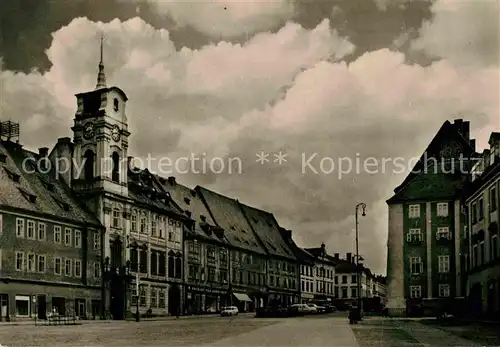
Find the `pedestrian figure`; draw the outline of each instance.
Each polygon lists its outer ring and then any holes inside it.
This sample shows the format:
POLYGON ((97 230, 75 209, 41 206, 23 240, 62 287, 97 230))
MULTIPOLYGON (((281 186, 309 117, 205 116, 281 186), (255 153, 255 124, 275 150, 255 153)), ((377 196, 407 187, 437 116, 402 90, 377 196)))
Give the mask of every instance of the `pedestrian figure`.
POLYGON ((357 324, 357 321, 360 320, 360 313, 359 308, 357 305, 357 303, 353 302, 355 303, 352 303, 350 308, 349 311, 349 324, 357 324))

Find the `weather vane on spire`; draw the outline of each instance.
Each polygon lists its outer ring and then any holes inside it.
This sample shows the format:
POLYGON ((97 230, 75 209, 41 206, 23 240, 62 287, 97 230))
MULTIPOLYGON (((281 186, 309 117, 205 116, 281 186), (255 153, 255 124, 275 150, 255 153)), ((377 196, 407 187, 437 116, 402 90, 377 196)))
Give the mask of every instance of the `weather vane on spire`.
POLYGON ((103 33, 101 33, 100 42, 100 55, 99 70, 97 80, 96 90, 98 89, 105 88, 106 86, 106 77, 104 72, 103 53, 103 45, 104 37, 103 33))

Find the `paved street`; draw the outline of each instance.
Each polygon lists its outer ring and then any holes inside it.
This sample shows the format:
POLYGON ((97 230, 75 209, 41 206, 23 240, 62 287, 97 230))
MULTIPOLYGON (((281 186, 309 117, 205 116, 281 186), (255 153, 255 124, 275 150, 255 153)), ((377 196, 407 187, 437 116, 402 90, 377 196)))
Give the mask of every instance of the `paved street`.
POLYGON ((0 345, 8 347, 21 346, 86 346, 90 347, 101 346, 201 346, 205 347, 242 346, 267 346, 271 347, 292 346, 337 346, 341 347, 388 346, 481 346, 443 330, 414 321, 407 322, 377 318, 369 318, 356 325, 349 325, 342 313, 328 316, 317 316, 282 319, 262 319, 249 316, 240 316, 233 318, 211 317, 159 321, 125 322, 98 322, 76 326, 49 327, 45 326, 21 325, 14 326, 0 325, 0 345))

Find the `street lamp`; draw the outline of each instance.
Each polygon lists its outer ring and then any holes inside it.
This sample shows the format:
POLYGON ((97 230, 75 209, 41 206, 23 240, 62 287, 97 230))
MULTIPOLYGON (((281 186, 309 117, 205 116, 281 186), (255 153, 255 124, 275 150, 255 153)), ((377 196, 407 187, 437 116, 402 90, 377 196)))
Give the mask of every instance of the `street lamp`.
POLYGON ((361 202, 356 205, 355 214, 355 221, 356 255, 356 264, 357 284, 358 304, 358 308, 360 311, 360 316, 362 311, 361 288, 360 273, 359 264, 360 258, 359 253, 358 228, 359 230, 358 212, 361 207, 362 211, 362 217, 366 216, 366 204, 361 202))

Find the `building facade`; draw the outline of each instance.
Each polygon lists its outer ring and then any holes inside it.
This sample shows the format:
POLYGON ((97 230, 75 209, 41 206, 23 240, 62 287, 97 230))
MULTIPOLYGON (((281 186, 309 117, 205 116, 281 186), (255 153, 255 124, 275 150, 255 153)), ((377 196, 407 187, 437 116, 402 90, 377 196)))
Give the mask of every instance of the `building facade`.
POLYGON ((465 270, 467 274, 467 281, 466 290, 470 305, 468 311, 473 316, 485 316, 496 319, 500 317, 500 247, 498 239, 499 230, 498 225, 500 218, 499 198, 500 186, 500 133, 496 132, 491 134, 489 142, 490 148, 483 151, 482 157, 472 170, 471 175, 471 181, 465 192, 466 209, 468 213, 468 224, 463 237, 465 270))
POLYGON ((184 232, 185 278, 185 296, 184 315, 220 312, 222 308, 229 305, 231 301, 229 289, 229 243, 225 235, 224 229, 218 227, 212 218, 199 193, 196 189, 191 189, 177 182, 174 176, 167 179, 159 178, 162 188, 171 195, 173 200, 192 220, 192 224, 184 232))
POLYGON ((461 202, 461 194, 475 154, 475 141, 469 138, 469 122, 458 119, 452 124, 446 120, 410 174, 396 190, 394 196, 387 201, 389 209, 388 255, 387 268, 388 312, 392 315, 421 314, 435 312, 441 301, 463 296, 462 284, 465 279, 461 267, 461 237, 466 223, 461 202))
POLYGON ((22 148, 19 143, 0 140, 0 306, 0 319, 9 321, 33 318, 45 319, 52 314, 78 316, 82 319, 100 317, 102 310, 101 296, 102 292, 101 260, 103 233, 101 224, 81 203, 74 198, 66 185, 56 178, 44 160, 41 167, 36 165, 39 160, 47 155, 48 148, 41 148, 39 153, 33 153, 22 148))
POLYGON ((310 254, 314 257, 314 261, 313 276, 314 274, 313 290, 314 300, 319 301, 332 301, 335 297, 334 289, 335 287, 334 283, 337 263, 333 257, 327 254, 326 247, 323 242, 319 248, 306 248, 303 250, 310 254))
POLYGON ((94 90, 76 95, 77 105, 73 128, 73 140, 66 138, 59 140, 49 157, 53 166, 59 165, 59 178, 64 180, 93 213, 105 228, 103 240, 102 274, 104 285, 103 298, 106 318, 122 319, 129 315, 138 314, 178 315, 182 311, 184 266, 183 243, 184 230, 190 223, 190 218, 172 202, 170 195, 162 190, 161 185, 148 170, 135 168, 132 161, 128 156, 128 145, 129 135, 126 109, 128 97, 119 87, 106 87, 104 68, 101 60, 97 85, 94 90), (61 168, 61 163, 66 163, 68 168, 61 168))

